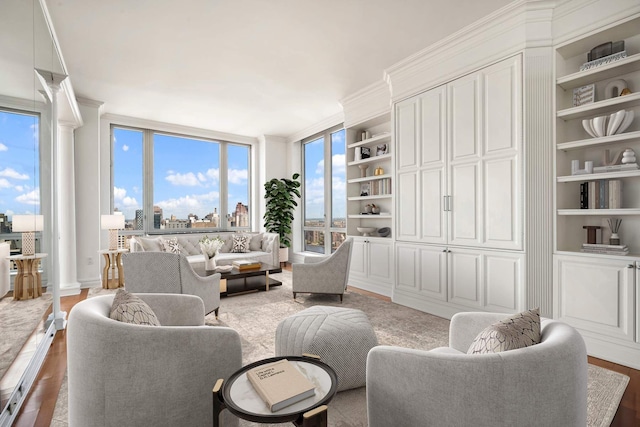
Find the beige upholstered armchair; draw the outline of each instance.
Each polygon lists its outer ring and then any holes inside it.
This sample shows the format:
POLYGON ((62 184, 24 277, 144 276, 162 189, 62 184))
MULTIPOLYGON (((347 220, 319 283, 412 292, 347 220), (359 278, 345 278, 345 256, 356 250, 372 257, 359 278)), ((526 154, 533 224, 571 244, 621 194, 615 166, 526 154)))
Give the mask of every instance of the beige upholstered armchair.
POLYGON ((583 338, 574 328, 562 322, 545 319, 541 321, 541 342, 529 347, 489 354, 465 354, 475 337, 486 327, 504 318, 506 314, 486 313, 457 313, 451 320, 449 339, 449 346, 426 351, 386 346, 375 347, 368 353, 366 380, 369 427, 385 427, 393 425, 494 426, 549 426, 584 427, 587 422, 587 355, 583 338))
MULTIPOLYGON (((191 295, 163 294, 137 294, 155 313, 161 326, 135 325, 114 320, 109 317, 114 295, 94 297, 76 304, 70 312, 66 334, 67 340, 68 388, 68 418, 70 427, 103 426, 213 426, 212 390, 218 378, 226 379, 242 366, 241 341, 237 332, 231 328, 204 326, 203 300, 191 295)), ((225 410, 221 420, 224 426, 237 426, 237 419, 225 410)))
POLYGON ((122 255, 125 281, 125 287, 129 292, 138 293, 173 293, 194 295, 200 297, 203 301, 206 315, 214 310, 217 318, 220 301, 220 273, 204 277, 199 276, 193 269, 184 255, 161 252, 133 252, 122 255))
POLYGON ((306 257, 304 264, 298 263, 292 265, 292 287, 294 300, 297 293, 309 293, 332 294, 339 295, 341 302, 348 283, 351 255, 353 240, 348 237, 333 254, 327 257, 306 257))
POLYGON ((10 262, 6 259, 10 254, 10 244, 7 242, 0 242, 0 298, 4 297, 8 293, 10 289, 10 262))

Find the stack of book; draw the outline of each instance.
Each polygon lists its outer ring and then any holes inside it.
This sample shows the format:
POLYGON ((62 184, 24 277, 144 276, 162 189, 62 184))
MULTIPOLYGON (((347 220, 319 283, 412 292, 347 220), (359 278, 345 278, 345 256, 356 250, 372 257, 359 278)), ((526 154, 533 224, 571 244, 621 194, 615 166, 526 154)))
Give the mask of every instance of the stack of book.
POLYGON ((258 269, 261 267, 261 263, 259 261, 251 260, 235 260, 232 262, 232 266, 242 271, 243 270, 258 269))
POLYGON ((583 243, 581 251, 587 253, 605 254, 614 255, 627 255, 629 251, 627 245, 617 245, 597 244, 593 244, 583 243))
POLYGON ((620 209, 622 206, 622 181, 617 179, 600 180, 585 182, 580 184, 580 209, 620 209))

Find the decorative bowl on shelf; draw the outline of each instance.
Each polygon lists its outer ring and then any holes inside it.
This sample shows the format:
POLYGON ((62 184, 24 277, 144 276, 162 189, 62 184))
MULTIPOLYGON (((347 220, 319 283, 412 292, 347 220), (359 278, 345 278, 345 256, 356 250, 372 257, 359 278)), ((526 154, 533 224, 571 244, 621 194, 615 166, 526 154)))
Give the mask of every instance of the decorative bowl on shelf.
POLYGON ((375 227, 357 227, 357 231, 361 233, 363 237, 368 237, 373 233, 377 231, 377 228, 375 227))
POLYGON ((620 110, 609 115, 595 117, 591 119, 586 119, 582 120, 582 126, 589 135, 595 138, 614 135, 623 133, 631 124, 634 118, 634 110, 620 110))
POLYGON ((391 231, 392 230, 388 227, 384 227, 379 229, 378 230, 378 235, 382 237, 386 237, 390 235, 391 231))

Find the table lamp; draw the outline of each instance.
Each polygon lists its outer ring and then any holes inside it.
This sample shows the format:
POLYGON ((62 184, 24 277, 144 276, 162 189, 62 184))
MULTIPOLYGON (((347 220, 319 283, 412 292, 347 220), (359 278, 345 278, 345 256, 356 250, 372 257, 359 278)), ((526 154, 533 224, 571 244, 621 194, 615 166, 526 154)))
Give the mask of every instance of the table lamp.
POLYGON ((43 230, 44 222, 43 215, 13 215, 12 220, 12 232, 22 232, 22 256, 33 256, 35 253, 35 232, 43 230))
POLYGON ((101 228, 105 230, 109 230, 109 250, 118 250, 118 229, 124 229, 125 225, 125 220, 124 215, 120 214, 115 214, 113 215, 101 215, 101 228))

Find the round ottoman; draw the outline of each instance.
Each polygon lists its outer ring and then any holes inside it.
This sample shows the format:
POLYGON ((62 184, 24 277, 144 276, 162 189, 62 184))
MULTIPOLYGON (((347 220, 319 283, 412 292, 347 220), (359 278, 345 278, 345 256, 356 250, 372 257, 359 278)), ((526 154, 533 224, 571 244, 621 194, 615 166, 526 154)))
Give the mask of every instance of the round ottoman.
POLYGON ((299 312, 285 319, 278 324, 275 337, 275 350, 276 356, 286 356, 290 355, 299 356, 305 353, 319 356, 320 360, 332 367, 336 372, 338 379, 338 391, 364 386, 366 378, 366 361, 369 350, 378 344, 377 338, 366 314, 360 310, 327 306, 315 306, 299 312))

